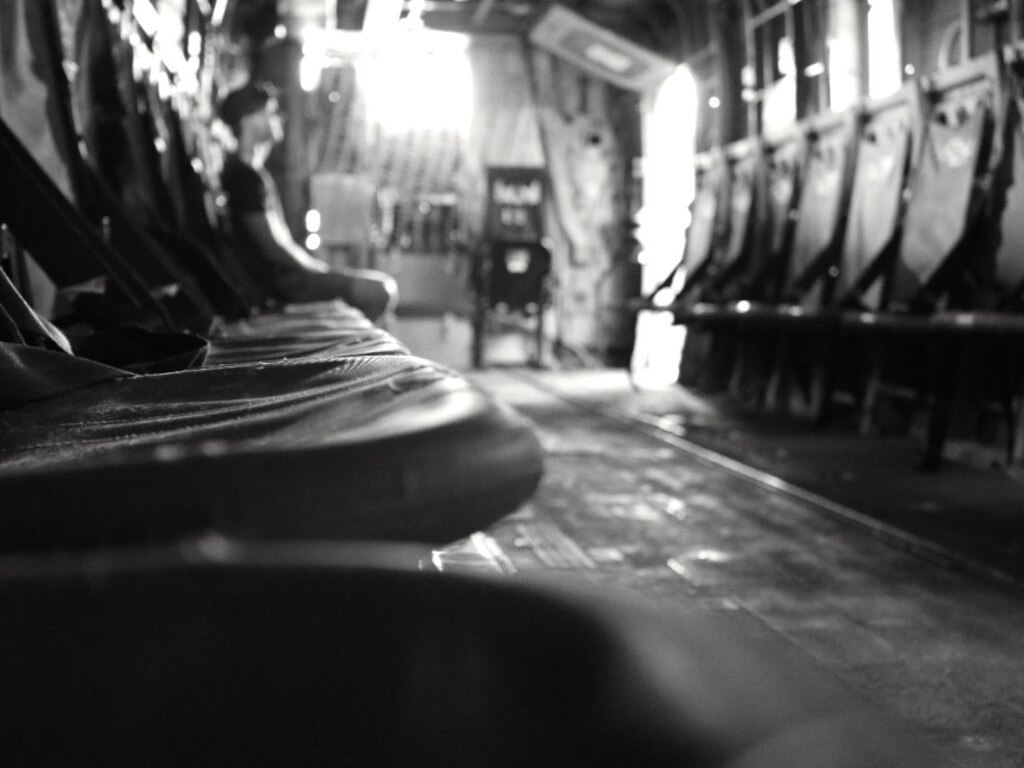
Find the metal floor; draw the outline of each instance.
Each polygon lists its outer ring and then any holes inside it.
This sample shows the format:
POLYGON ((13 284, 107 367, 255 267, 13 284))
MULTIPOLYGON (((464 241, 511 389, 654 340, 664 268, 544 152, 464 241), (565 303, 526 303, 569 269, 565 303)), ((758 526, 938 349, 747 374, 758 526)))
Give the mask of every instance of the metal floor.
POLYGON ((540 491, 528 506, 490 529, 434 555, 442 569, 491 571, 511 577, 582 581, 627 592, 667 610, 725 615, 738 631, 776 642, 780 636, 805 651, 809 662, 832 671, 859 695, 889 711, 966 766, 1024 766, 1024 596, 1013 576, 899 525, 877 519, 691 441, 668 414, 693 413, 706 406, 680 388, 655 395, 633 392, 623 371, 541 372, 506 369, 477 372, 472 377, 534 420, 548 455, 546 476, 540 491))

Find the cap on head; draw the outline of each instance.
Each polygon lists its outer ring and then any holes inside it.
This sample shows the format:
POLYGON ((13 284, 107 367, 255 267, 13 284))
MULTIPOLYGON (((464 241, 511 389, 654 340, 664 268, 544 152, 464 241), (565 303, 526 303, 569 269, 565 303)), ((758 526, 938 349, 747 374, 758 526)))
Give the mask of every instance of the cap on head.
POLYGON ((219 116, 232 130, 238 136, 242 120, 247 116, 264 109, 271 100, 276 98, 276 90, 271 84, 251 82, 231 92, 221 102, 218 112, 219 116))

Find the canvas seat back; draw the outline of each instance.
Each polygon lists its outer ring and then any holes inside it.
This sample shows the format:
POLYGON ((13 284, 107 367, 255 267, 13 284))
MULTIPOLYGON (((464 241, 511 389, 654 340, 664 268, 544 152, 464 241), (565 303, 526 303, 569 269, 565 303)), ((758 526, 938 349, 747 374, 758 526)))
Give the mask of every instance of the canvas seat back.
POLYGON ((77 285, 88 280, 112 278, 120 290, 161 319, 170 320, 166 309, 155 306, 154 294, 174 295, 190 316, 198 314, 200 326, 209 319, 213 310, 191 278, 176 271, 152 248, 154 258, 136 260, 130 265, 121 254, 150 249, 151 243, 88 173, 81 156, 61 54, 62 41, 52 0, 12 0, 0 7, 5 32, 0 43, 5 46, 0 73, 0 118, 5 124, 2 141, 5 158, 19 184, 7 189, 0 214, 57 286, 77 285), (108 241, 99 240, 100 218, 108 241), (93 212, 92 222, 83 212, 93 212))
POLYGON ((144 75, 135 57, 135 47, 118 33, 123 27, 125 35, 131 33, 130 14, 119 12, 116 7, 104 8, 103 0, 82 0, 80 15, 74 20, 75 28, 63 36, 64 40, 74 39, 74 47, 62 46, 60 53, 63 61, 70 63, 75 74, 70 84, 73 100, 77 106, 76 112, 85 122, 81 129, 90 158, 96 158, 95 168, 116 196, 124 202, 126 210, 138 221, 149 223, 160 220, 173 210, 171 200, 158 183, 160 155, 150 123, 149 104, 144 95, 144 86, 135 79, 144 75))
MULTIPOLYGON (((66 144, 53 127, 62 120, 70 121, 70 116, 62 111, 40 74, 48 62, 38 61, 34 51, 45 46, 45 42, 31 39, 54 33, 48 5, 18 1, 0 6, 0 128, 0 144, 4 152, 4 182, 0 187, 3 203, 0 215, 8 226, 17 224, 19 236, 25 246, 38 251, 37 259, 44 262, 58 285, 74 285, 106 276, 107 269, 97 240, 76 254, 70 250, 71 241, 64 241, 63 217, 57 216, 49 233, 39 220, 43 206, 39 205, 36 197, 53 197, 74 200, 80 195, 82 180, 74 175, 75 168, 66 152, 66 144), (46 239, 47 234, 60 240, 69 251, 62 263, 49 264, 50 249, 34 247, 46 239), (33 183, 28 174, 33 165, 45 172, 46 182, 33 183)), ((58 131, 71 131, 70 124, 56 126, 58 131)))
POLYGON ((979 253, 978 242, 972 240, 975 226, 981 221, 1001 151, 1001 124, 1006 110, 1002 107, 1001 63, 994 54, 936 74, 923 86, 930 101, 920 151, 916 159, 899 251, 892 271, 888 302, 890 307, 899 310, 921 306, 933 306, 942 299, 956 273, 964 267, 964 261, 979 253))
POLYGON ((1024 196, 1024 98, 1020 95, 1024 90, 1024 68, 1021 61, 1014 60, 1007 89, 1014 95, 1008 100, 1004 136, 1002 172, 995 187, 996 244, 991 253, 991 261, 980 270, 979 278, 987 293, 981 300, 984 308, 1024 310, 1024 196))
MULTIPOLYGON (((206 164, 199 155, 199 142, 196 133, 197 120, 186 121, 177 105, 182 102, 173 94, 161 95, 160 89, 150 86, 143 92, 149 101, 152 124, 163 148, 159 159, 160 173, 159 182, 163 185, 170 199, 172 210, 168 220, 175 232, 204 250, 206 257, 204 267, 213 268, 218 272, 213 281, 204 282, 204 289, 219 293, 218 310, 224 312, 223 306, 241 302, 244 312, 249 313, 255 308, 267 305, 270 298, 258 285, 216 226, 216 195, 207 185, 207 180, 197 169, 205 169, 206 164), (232 295, 224 296, 225 280, 232 295)), ((228 306, 228 311, 236 308, 228 306)))
POLYGON ((715 151, 702 154, 697 159, 697 189, 691 208, 691 222, 687 230, 684 263, 687 284, 696 284, 700 282, 716 257, 724 222, 727 215, 728 187, 729 177, 722 152, 715 151))
POLYGON ((757 259, 750 253, 760 247, 761 241, 755 234, 763 231, 765 226, 764 204, 765 198, 762 148, 759 141, 751 138, 732 143, 724 149, 729 173, 728 187, 727 236, 716 258, 710 282, 712 295, 730 295, 730 284, 743 270, 750 259, 757 259))
POLYGON ((801 128, 794 126, 786 135, 766 139, 764 147, 764 199, 763 218, 757 218, 754 223, 757 228, 745 262, 739 290, 732 297, 771 302, 778 298, 784 273, 786 259, 793 241, 796 205, 799 199, 806 156, 806 140, 801 128))
POLYGON ((914 94, 917 84, 911 83, 893 97, 864 105, 862 130, 858 142, 848 219, 841 251, 836 293, 839 305, 851 305, 864 310, 881 309, 882 283, 878 278, 884 268, 883 260, 898 236, 899 228, 916 124, 920 118, 914 94))
POLYGON ((809 145, 802 187, 797 208, 792 247, 787 264, 783 298, 810 307, 821 307, 828 299, 834 276, 838 247, 844 232, 850 183, 851 157, 858 127, 855 113, 851 110, 808 125, 809 145))
POLYGON ((75 112, 82 116, 81 129, 88 167, 115 199, 111 204, 122 210, 149 235, 150 243, 134 242, 125 251, 135 263, 160 258, 170 262, 175 275, 194 280, 193 289, 202 292, 220 314, 234 317, 247 314, 260 297, 251 294, 243 271, 228 269, 218 254, 208 219, 196 211, 196 203, 189 199, 188 178, 182 168, 191 161, 182 156, 184 150, 179 128, 160 94, 170 97, 174 87, 157 56, 142 42, 130 14, 105 8, 102 0, 83 0, 73 33, 63 35, 76 41, 73 47, 64 46, 62 54, 68 70, 76 73, 71 84, 75 112), (155 256, 149 252, 156 248, 161 252, 155 256))
POLYGON ((998 295, 996 304, 1001 307, 1010 306, 1017 309, 1021 309, 1021 294, 1024 289, 1024 125, 1021 118, 1024 107, 1024 100, 1017 98, 1013 103, 1009 117, 1008 143, 1006 148, 1010 174, 1010 185, 1004 190, 1005 201, 1000 222, 1000 242, 994 256, 993 273, 993 283, 998 295))
MULTIPOLYGON (((91 120, 90 105, 80 98, 72 100, 67 73, 77 71, 72 60, 65 58, 64 45, 75 38, 75 31, 65 29, 70 23, 86 23, 89 5, 78 8, 83 12, 72 19, 58 12, 52 0, 29 2, 13 0, 2 8, 12 25, 34 30, 31 34, 14 36, 14 59, 30 71, 35 85, 47 105, 44 111, 36 110, 26 127, 29 132, 50 135, 71 181, 69 199, 82 218, 96 230, 102 229, 110 254, 109 259, 120 262, 120 272, 131 272, 146 285, 151 294, 162 297, 165 315, 173 314, 179 325, 202 331, 210 327, 215 310, 196 277, 144 230, 136 216, 126 210, 111 187, 94 172, 81 153, 80 131, 84 120, 91 120)), ((59 272, 62 262, 68 259, 67 247, 57 248, 51 244, 55 254, 37 257, 55 282, 62 286, 67 281, 59 272)), ((45 157, 30 154, 55 182, 59 182, 58 168, 45 157)), ((100 132, 105 142, 113 142, 115 147, 125 142, 108 128, 117 117, 109 117, 106 122, 108 129, 100 132)), ((46 220, 38 214, 32 219, 14 221, 11 226, 25 229, 46 220)), ((113 276, 120 287, 121 273, 113 276)), ((105 108, 93 112, 109 114, 105 108)))

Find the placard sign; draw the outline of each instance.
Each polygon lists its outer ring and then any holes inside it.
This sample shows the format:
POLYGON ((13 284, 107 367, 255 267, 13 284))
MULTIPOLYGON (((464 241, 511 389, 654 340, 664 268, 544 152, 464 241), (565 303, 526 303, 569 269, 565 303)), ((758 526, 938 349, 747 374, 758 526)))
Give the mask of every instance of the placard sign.
POLYGON ((488 167, 488 190, 486 236, 493 241, 535 243, 544 239, 543 219, 546 190, 546 174, 542 168, 530 167, 488 167))

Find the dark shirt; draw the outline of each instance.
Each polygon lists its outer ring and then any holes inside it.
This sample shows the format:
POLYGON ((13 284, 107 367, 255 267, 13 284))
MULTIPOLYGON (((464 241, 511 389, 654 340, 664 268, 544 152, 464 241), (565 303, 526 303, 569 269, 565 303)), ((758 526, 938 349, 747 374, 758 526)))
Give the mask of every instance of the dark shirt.
POLYGON ((243 223, 244 217, 251 214, 266 215, 280 215, 280 206, 272 179, 235 155, 229 155, 225 160, 221 176, 221 187, 226 196, 231 229, 231 237, 238 257, 246 266, 264 289, 276 297, 280 294, 278 282, 284 267, 270 254, 265 253, 259 244, 250 237, 243 223))

